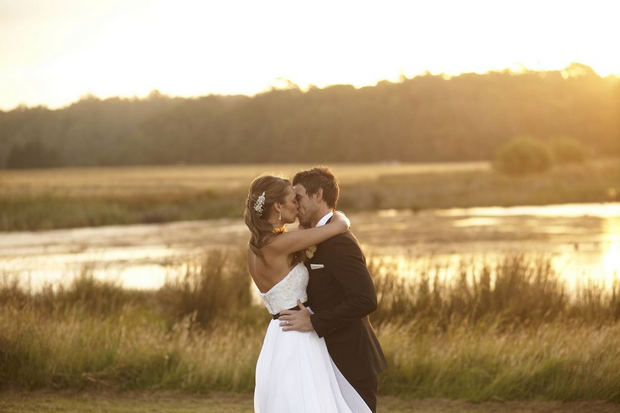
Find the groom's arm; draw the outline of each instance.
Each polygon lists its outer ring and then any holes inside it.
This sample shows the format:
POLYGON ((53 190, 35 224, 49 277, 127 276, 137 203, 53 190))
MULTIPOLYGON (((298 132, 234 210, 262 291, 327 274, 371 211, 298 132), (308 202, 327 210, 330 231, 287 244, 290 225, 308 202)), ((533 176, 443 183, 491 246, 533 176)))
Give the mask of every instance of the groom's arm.
POLYGON ((314 329, 320 337, 327 336, 347 325, 350 321, 364 317, 376 310, 377 306, 376 292, 361 251, 357 243, 349 236, 337 236, 327 241, 325 248, 329 248, 329 253, 325 260, 325 264, 341 287, 345 297, 337 306, 310 315, 310 320, 314 329))

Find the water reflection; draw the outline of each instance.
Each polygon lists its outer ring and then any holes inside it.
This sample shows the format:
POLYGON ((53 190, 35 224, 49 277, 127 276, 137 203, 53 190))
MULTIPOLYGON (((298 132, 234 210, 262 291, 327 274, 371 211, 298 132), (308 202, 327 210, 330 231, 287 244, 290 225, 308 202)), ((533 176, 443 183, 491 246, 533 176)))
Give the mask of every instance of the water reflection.
POLYGON ((602 271, 606 274, 614 275, 612 277, 617 278, 620 273, 620 218, 612 218, 607 220, 606 221, 606 226, 603 238, 603 242, 607 251, 604 254, 602 261, 602 271))
MULTIPOLYGON (((384 220, 383 224, 389 226, 389 219, 396 223, 390 227, 397 229, 402 225, 402 216, 413 216, 408 234, 396 231, 392 234, 393 246, 385 239, 385 245, 374 243, 374 253, 379 257, 389 257, 388 261, 397 262, 398 273, 408 277, 420 277, 424 274, 435 274, 443 280, 453 279, 459 272, 464 262, 469 270, 484 262, 493 266, 509 255, 525 253, 531 259, 545 257, 549 259, 556 274, 571 288, 587 283, 595 283, 603 287, 610 287, 620 272, 620 203, 602 204, 575 204, 565 205, 476 208, 427 211, 416 215, 410 212, 389 211, 380 215, 384 220), (409 243, 409 247, 401 248, 409 243)), ((373 248, 372 239, 366 246, 373 248)))
MULTIPOLYGON (((468 263, 468 268, 498 261, 507 255, 524 253, 532 257, 544 255, 550 257, 557 274, 571 285, 591 280, 608 286, 620 272, 620 203, 578 204, 531 207, 451 209, 421 212, 390 210, 352 214, 353 230, 369 256, 382 259, 393 264, 401 275, 411 277, 437 274, 441 279, 450 280, 457 274, 462 263, 468 263)), ((116 280, 124 286, 134 288, 158 288, 168 279, 182 275, 187 265, 199 261, 207 249, 243 245, 247 242, 248 232, 242 220, 219 220, 147 225, 118 226, 37 232, 0 233, 0 275, 13 276, 36 289, 46 282, 68 282, 87 267, 98 278, 116 280)))
POLYGON ((620 216, 620 203, 591 203, 587 204, 570 204, 531 206, 498 207, 456 208, 436 211, 437 215, 458 216, 466 215, 471 216, 527 216, 550 217, 573 217, 592 216, 602 218, 612 218, 620 216))

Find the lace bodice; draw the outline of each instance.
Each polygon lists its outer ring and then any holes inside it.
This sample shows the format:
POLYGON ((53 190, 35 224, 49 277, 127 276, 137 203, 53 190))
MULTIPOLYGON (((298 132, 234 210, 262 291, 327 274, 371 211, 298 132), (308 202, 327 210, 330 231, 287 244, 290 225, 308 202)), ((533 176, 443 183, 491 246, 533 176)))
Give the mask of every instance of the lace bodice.
POLYGON ((293 267, 285 277, 265 293, 260 293, 266 307, 271 314, 276 314, 282 311, 296 306, 298 298, 303 302, 307 302, 307 295, 306 288, 308 283, 309 275, 308 271, 303 263, 299 263, 293 267))

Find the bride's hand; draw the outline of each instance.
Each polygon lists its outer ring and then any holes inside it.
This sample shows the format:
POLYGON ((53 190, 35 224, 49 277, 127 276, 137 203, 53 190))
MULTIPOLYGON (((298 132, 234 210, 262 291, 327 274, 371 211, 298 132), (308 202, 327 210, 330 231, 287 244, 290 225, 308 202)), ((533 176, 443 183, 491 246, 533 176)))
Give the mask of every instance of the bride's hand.
POLYGON ((345 214, 339 211, 335 211, 332 219, 331 222, 335 224, 342 225, 343 225, 343 231, 345 231, 349 229, 351 225, 350 221, 345 214))

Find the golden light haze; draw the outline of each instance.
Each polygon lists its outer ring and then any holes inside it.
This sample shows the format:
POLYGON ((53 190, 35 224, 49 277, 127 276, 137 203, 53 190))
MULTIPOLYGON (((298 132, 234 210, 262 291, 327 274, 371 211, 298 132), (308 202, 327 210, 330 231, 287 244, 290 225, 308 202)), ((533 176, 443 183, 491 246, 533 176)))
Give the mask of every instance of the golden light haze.
POLYGON ((210 94, 253 94, 269 88, 283 78, 305 87, 344 83, 358 86, 374 84, 383 79, 396 80, 402 75, 409 77, 424 72, 453 74, 505 69, 520 70, 525 67, 535 70, 562 69, 572 62, 586 63, 601 75, 620 74, 620 55, 615 44, 620 37, 615 1, 404 1, 306 1, 238 1, 212 2, 181 0, 96 0, 14 1, 0 0, 0 94, 0 109, 9 110, 20 104, 60 107, 90 93, 100 97, 119 96, 144 96, 154 89, 170 95, 191 96, 210 94))

